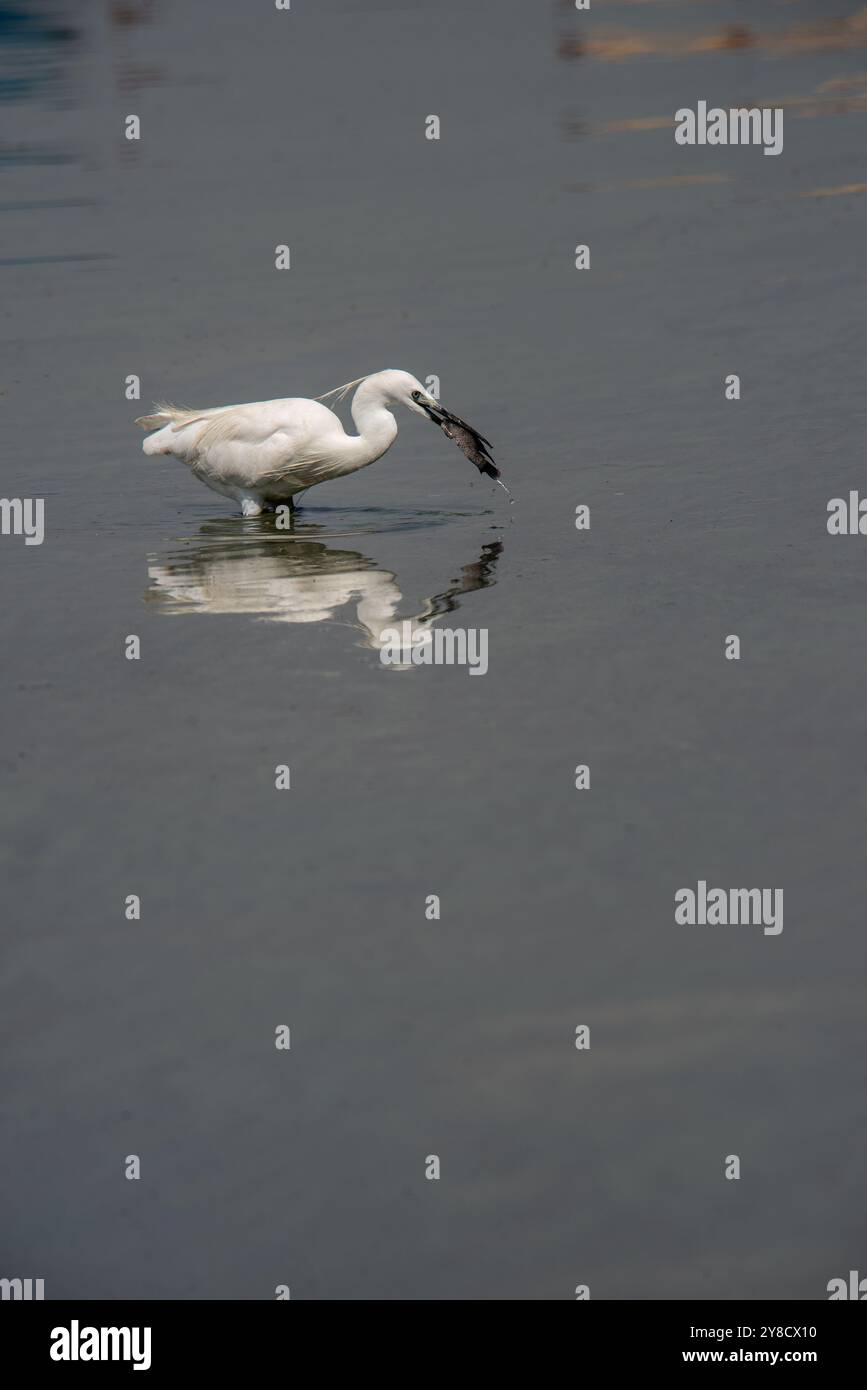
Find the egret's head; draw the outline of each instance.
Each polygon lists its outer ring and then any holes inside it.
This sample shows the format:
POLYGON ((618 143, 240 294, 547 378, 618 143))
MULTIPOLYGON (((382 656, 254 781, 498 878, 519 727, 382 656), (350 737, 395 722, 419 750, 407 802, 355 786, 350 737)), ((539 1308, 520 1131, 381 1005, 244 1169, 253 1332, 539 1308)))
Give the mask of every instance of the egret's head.
POLYGON ((437 418, 431 412, 439 410, 438 402, 415 377, 404 371, 390 369, 378 375, 385 379, 384 384, 391 403, 404 405, 414 412, 432 419, 437 418))

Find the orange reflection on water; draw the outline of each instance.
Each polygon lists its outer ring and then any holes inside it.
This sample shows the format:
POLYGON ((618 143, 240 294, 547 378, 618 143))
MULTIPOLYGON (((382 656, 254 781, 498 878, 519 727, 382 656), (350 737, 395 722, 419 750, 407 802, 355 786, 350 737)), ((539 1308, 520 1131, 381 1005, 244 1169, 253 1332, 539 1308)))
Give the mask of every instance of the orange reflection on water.
MULTIPOLYGON (((739 107, 782 108, 788 116, 802 119, 851 114, 867 110, 867 72, 849 77, 829 79, 818 86, 813 93, 803 96, 780 97, 776 96, 760 100, 753 99, 732 101, 731 106, 739 107)), ((573 125, 566 119, 563 124, 567 135, 584 134, 612 134, 651 131, 675 126, 674 114, 664 115, 619 119, 590 127, 573 125)))
POLYGON ((787 29, 760 32, 740 23, 700 33, 671 32, 656 34, 633 27, 599 27, 586 34, 562 36, 557 52, 564 58, 591 58, 603 61, 627 61, 636 57, 661 56, 676 58, 716 51, 753 49, 774 56, 854 48, 867 45, 867 5, 851 16, 795 25, 787 29))

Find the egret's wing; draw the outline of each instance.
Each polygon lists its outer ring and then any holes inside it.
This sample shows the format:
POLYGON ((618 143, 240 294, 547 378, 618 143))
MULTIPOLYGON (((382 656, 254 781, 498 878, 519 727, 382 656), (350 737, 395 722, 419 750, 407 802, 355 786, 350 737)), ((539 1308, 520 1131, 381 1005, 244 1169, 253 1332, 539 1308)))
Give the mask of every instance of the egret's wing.
POLYGON ((265 411, 237 408, 207 423, 196 441, 195 448, 198 455, 208 460, 208 466, 221 476, 233 480, 240 478, 251 485, 277 482, 289 476, 302 480, 305 486, 335 475, 335 451, 338 441, 346 441, 337 417, 318 404, 298 401, 298 409, 287 403, 265 411), (322 419, 310 418, 309 409, 321 412, 322 419))
POLYGON ((275 419, 270 411, 241 406, 223 409, 216 413, 203 416, 185 423, 191 424, 200 423, 205 424, 197 438, 197 446, 200 450, 231 441, 254 445, 264 443, 279 431, 286 430, 286 421, 275 419))

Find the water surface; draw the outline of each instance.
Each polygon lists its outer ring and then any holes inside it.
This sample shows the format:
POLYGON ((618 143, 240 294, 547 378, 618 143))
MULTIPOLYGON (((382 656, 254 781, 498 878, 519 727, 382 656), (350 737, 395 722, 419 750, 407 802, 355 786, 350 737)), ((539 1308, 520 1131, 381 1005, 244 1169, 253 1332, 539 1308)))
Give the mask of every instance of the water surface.
POLYGON ((2 1275, 44 1277, 48 1297, 269 1298, 282 1282, 299 1298, 569 1298, 579 1282, 600 1298, 823 1298, 828 1280, 864 1262, 863 894, 866 591, 859 540, 829 540, 824 508, 863 474, 863 269, 867 32, 857 2, 594 4, 591 18, 564 4, 294 5, 288 15, 220 0, 112 5, 32 2, 0 9, 3 493, 46 498, 45 545, 1 539, 3 688, 2 1275), (138 374, 143 396, 200 405, 320 392, 385 365, 440 376, 443 401, 491 437, 515 507, 426 422, 408 416, 384 461, 311 494, 291 537, 240 519, 171 460, 144 458, 123 383, 138 374), (385 669, 371 634, 384 613, 487 629, 490 667, 483 680, 456 668, 385 669), (672 113, 696 102, 785 104, 785 153, 676 148, 672 113), (784 933, 675 927, 673 892, 696 881, 785 888, 784 933), (291 245, 292 271, 274 271, 273 247, 291 245), (723 400, 727 373, 742 376, 742 401, 723 400), (591 765, 591 792, 573 790, 576 764, 591 765), (730 632, 744 644, 740 664, 721 657, 730 632), (129 112, 142 117, 141 142, 122 139, 129 112), (592 271, 574 271, 574 246, 587 242, 592 271), (742 1159, 740 1183, 722 1179, 728 1153, 742 1159), (142 1156, 141 1182, 123 1180, 129 1153, 142 1156), (142 896, 142 922, 124 920, 129 893, 142 896), (442 140, 423 139, 427 114, 441 115, 442 140), (274 791, 274 766, 286 763, 293 790, 274 791), (423 1180, 429 1153, 442 1158, 441 1182, 423 1180), (591 1026, 591 1052, 573 1049, 579 1023, 591 1026), (591 531, 573 529, 577 504, 591 507, 591 531), (123 659, 127 635, 141 637, 141 661, 123 659), (286 1023, 292 1051, 274 1050, 274 1027, 286 1023), (441 896, 441 920, 425 919, 427 895, 441 896))

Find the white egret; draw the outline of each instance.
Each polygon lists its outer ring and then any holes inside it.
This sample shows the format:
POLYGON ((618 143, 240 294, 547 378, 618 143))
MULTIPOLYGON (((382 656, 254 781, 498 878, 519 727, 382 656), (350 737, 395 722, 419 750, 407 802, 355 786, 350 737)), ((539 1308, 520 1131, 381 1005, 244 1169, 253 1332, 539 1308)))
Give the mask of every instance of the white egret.
POLYGON ((499 482, 499 471, 487 452, 490 444, 467 424, 443 409, 411 373, 390 369, 371 374, 326 393, 318 399, 291 398, 198 410, 158 404, 154 414, 136 420, 143 429, 154 431, 142 443, 146 455, 175 455, 209 488, 238 501, 245 516, 257 516, 284 503, 294 509, 294 497, 318 483, 358 471, 382 457, 397 437, 397 425, 391 408, 399 404, 434 421, 454 440, 480 471, 499 482), (341 399, 355 387, 351 411, 358 435, 347 435, 332 408, 320 403, 331 398, 341 399))

